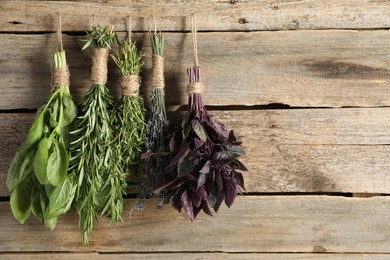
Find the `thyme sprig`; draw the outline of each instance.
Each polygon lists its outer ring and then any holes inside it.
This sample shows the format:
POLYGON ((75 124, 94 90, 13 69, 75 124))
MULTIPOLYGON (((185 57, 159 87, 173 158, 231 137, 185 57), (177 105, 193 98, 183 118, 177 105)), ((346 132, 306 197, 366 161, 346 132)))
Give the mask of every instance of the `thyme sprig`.
MULTIPOLYGON (((138 162, 140 153, 142 152, 142 147, 144 139, 146 126, 145 121, 145 115, 144 102, 142 96, 134 95, 129 96, 123 95, 121 101, 114 111, 114 127, 115 139, 113 144, 114 150, 114 165, 119 173, 115 179, 117 185, 122 187, 121 194, 117 188, 116 192, 107 203, 113 203, 117 202, 118 213, 122 213, 123 205, 123 199, 122 195, 125 194, 126 182, 126 178, 129 172, 130 165, 138 162)), ((116 52, 116 56, 111 56, 117 65, 121 76, 128 76, 132 75, 139 76, 143 65, 142 57, 143 53, 138 51, 135 42, 125 41, 121 43, 122 47, 116 52)), ((103 212, 106 210, 107 204, 103 212)))

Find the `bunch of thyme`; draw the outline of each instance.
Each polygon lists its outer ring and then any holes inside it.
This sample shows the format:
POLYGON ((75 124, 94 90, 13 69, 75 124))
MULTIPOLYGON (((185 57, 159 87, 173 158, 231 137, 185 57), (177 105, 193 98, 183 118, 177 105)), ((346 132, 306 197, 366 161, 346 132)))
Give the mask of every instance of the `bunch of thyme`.
MULTIPOLYGON (((116 56, 111 56, 119 69, 121 75, 122 97, 120 104, 115 108, 114 119, 114 130, 115 134, 114 149, 114 159, 120 173, 116 182, 121 183, 123 189, 121 194, 117 193, 117 201, 122 200, 123 205, 122 194, 125 194, 126 182, 126 177, 129 171, 130 165, 138 163, 140 155, 142 151, 145 135, 146 126, 145 121, 145 115, 146 111, 144 107, 144 100, 138 93, 140 81, 140 75, 143 64, 142 58, 143 54, 137 50, 135 42, 127 41, 123 41, 120 50, 116 51, 116 56)), ((111 200, 107 203, 114 203, 111 200)))

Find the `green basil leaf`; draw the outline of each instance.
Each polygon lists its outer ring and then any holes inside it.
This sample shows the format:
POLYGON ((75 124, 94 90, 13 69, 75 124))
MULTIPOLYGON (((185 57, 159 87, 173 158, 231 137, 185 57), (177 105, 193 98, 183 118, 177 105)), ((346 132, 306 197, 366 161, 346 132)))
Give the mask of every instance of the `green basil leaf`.
POLYGON ((70 124, 77 116, 77 107, 76 105, 70 96, 66 95, 65 94, 62 98, 64 107, 63 114, 63 119, 62 126, 66 126, 70 124))
POLYGON ((32 168, 34 157, 34 152, 30 149, 22 149, 20 150, 19 150, 14 158, 11 163, 6 182, 7 188, 11 191, 21 182, 28 176, 33 173, 33 166, 32 168))
POLYGON ((64 144, 59 142, 54 139, 52 144, 53 148, 48 160, 47 169, 47 174, 48 180, 51 185, 56 186, 60 185, 63 181, 65 179, 69 163, 69 157, 65 147, 64 144))
POLYGON ((48 184, 48 179, 46 170, 47 168, 49 150, 51 145, 50 139, 45 137, 43 138, 42 138, 38 146, 38 148, 34 161, 34 169, 35 175, 37 178, 40 184, 44 185, 48 184))
POLYGON ((32 186, 30 182, 26 181, 25 181, 17 185, 13 191, 12 191, 10 199, 11 209, 15 218, 22 224, 24 224, 25 220, 29 217, 31 210, 31 192, 32 186))
POLYGON ((51 128, 55 128, 58 124, 58 120, 60 109, 59 110, 60 102, 58 96, 57 97, 54 101, 54 103, 49 111, 50 111, 50 113, 49 124, 51 128))
POLYGON ((56 218, 46 219, 45 218, 44 223, 46 227, 50 230, 54 230, 57 224, 58 218, 59 217, 54 217, 56 218))
POLYGON ((71 199, 72 187, 71 179, 67 178, 63 181, 62 185, 56 187, 51 194, 49 198, 49 204, 46 210, 45 215, 45 219, 50 219, 54 217, 56 217, 65 212, 65 208, 68 202, 71 199))
POLYGON ((33 124, 28 133, 25 143, 22 145, 26 147, 26 148, 34 145, 40 140, 43 132, 44 118, 45 110, 43 110, 36 119, 33 124))
POLYGON ((36 187, 38 186, 33 185, 31 195, 31 210, 34 215, 41 221, 43 221, 44 218, 42 208, 41 206, 40 191, 41 193, 40 188, 36 187))

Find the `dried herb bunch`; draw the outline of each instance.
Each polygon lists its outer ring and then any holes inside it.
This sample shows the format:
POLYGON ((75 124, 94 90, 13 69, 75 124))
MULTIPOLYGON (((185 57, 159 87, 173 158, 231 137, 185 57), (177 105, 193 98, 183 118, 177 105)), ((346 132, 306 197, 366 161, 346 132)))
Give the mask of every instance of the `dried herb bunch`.
POLYGON ((119 69, 121 76, 120 83, 122 87, 122 98, 120 104, 115 108, 114 129, 115 136, 114 145, 114 155, 115 165, 119 167, 120 176, 117 181, 121 183, 123 189, 121 195, 118 190, 117 198, 119 202, 125 192, 126 184, 126 177, 128 174, 130 165, 138 163, 140 158, 140 153, 142 152, 145 135, 146 126, 145 121, 145 115, 146 111, 144 107, 144 100, 139 94, 140 76, 139 78, 143 64, 142 58, 143 54, 138 51, 135 42, 123 41, 120 50, 117 51, 116 56, 112 56, 119 69))
POLYGON ((74 126, 74 120, 77 115, 77 108, 69 92, 69 74, 66 60, 65 51, 59 51, 54 54, 55 73, 54 88, 47 102, 38 111, 34 122, 28 133, 26 140, 17 152, 11 164, 6 182, 11 195, 10 203, 13 214, 22 225, 29 216, 31 212, 51 230, 56 227, 58 217, 70 209, 75 192, 75 187, 69 179, 67 175, 67 170, 69 162, 69 155, 67 148, 70 142, 69 133, 74 126))
POLYGON ((216 213, 223 201, 229 208, 233 203, 237 194, 244 190, 244 181, 241 172, 248 169, 237 159, 245 154, 233 131, 227 132, 224 125, 212 119, 204 106, 201 94, 204 88, 201 82, 200 71, 198 64, 195 16, 193 22, 193 35, 195 66, 187 70, 190 83, 187 87, 187 94, 189 95, 188 108, 180 127, 171 133, 169 142, 170 158, 165 168, 165 172, 159 179, 156 192, 165 191, 165 197, 161 203, 169 203, 180 212, 182 208, 186 211, 190 219, 194 220, 198 214, 202 210, 207 214, 212 216, 211 206, 216 213))
MULTIPOLYGON (((142 166, 144 174, 140 197, 145 198, 153 194, 153 191, 156 185, 158 177, 163 173, 165 166, 165 160, 164 155, 167 151, 167 133, 168 123, 165 104, 164 77, 163 73, 164 37, 162 33, 153 32, 155 33, 151 33, 150 39, 152 44, 153 62, 153 89, 151 95, 151 101, 149 109, 149 118, 147 122, 147 125, 145 141, 145 150, 147 151, 142 154, 143 161, 142 166)), ((138 208, 142 209, 144 207, 141 200, 138 208)))
POLYGON ((93 45, 93 48, 91 79, 93 84, 91 88, 87 93, 79 104, 80 110, 80 114, 76 121, 77 123, 77 130, 71 133, 75 136, 75 140, 72 144, 72 153, 71 164, 69 170, 75 177, 74 181, 78 184, 76 198, 75 206, 79 214, 79 224, 84 244, 88 242, 88 235, 92 233, 96 221, 98 221, 98 211, 104 208, 106 214, 111 216, 113 221, 117 221, 120 217, 122 208, 121 201, 117 202, 117 194, 122 192, 123 188, 121 182, 117 182, 117 175, 119 174, 112 158, 113 152, 111 146, 114 139, 114 135, 112 127, 111 110, 113 101, 108 89, 105 85, 107 80, 107 67, 108 51, 112 46, 117 38, 116 34, 112 26, 107 26, 103 28, 99 27, 93 27, 93 31, 88 34, 88 39, 83 49, 93 45))

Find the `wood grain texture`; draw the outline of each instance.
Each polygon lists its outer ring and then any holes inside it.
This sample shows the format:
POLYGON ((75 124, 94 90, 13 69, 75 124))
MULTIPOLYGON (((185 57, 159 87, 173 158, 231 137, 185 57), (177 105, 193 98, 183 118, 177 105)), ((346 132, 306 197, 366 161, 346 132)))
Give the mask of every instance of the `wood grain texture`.
POLYGON ((298 254, 270 253, 202 253, 195 252, 187 253, 177 252, 179 253, 156 253, 152 252, 142 253, 129 253, 125 254, 117 253, 57 253, 53 252, 44 254, 40 253, 15 253, 11 254, 5 253, 4 254, 0 253, 0 258, 3 260, 22 260, 26 259, 33 260, 42 260, 46 259, 51 260, 83 260, 96 259, 100 260, 107 259, 113 260, 126 259, 136 259, 159 260, 173 260, 178 259, 201 260, 205 259, 214 260, 245 260, 249 259, 284 260, 346 260, 350 259, 373 260, 388 260, 390 256, 389 254, 357 254, 317 253, 300 253, 298 254))
MULTIPOLYGON (((198 38, 199 59, 203 74, 203 81, 206 87, 204 97, 207 105, 263 105, 273 103, 282 103, 299 107, 390 106, 390 70, 390 54, 384 51, 390 41, 390 34, 386 31, 331 31, 264 32, 244 33, 199 33, 198 38), (219 41, 218 49, 214 46, 219 41)), ((56 39, 54 34, 34 35, 22 35, 0 34, 0 72, 2 76, 0 82, 2 97, 0 101, 0 109, 38 108, 48 96, 51 76, 50 67, 52 63, 51 55, 55 50, 56 39)), ((166 99, 168 105, 181 105, 187 102, 185 87, 188 81, 185 69, 193 64, 192 58, 191 35, 179 33, 167 33, 165 53, 166 99)), ((71 75, 71 90, 75 97, 79 98, 89 89, 90 63, 89 53, 81 51, 83 36, 64 36, 64 45, 67 52, 71 75)), ((151 68, 149 39, 146 34, 134 34, 139 46, 146 54, 141 91, 145 97, 149 98, 151 68)), ((109 84, 114 96, 119 97, 117 67, 111 62, 109 66, 109 84)))
POLYGON ((184 17, 196 12, 198 19, 198 29, 209 31, 231 30, 235 31, 268 30, 326 29, 335 28, 390 28, 387 11, 390 7, 390 3, 383 1, 355 0, 352 8, 349 0, 333 0, 329 1, 303 0, 296 1, 282 0, 269 1, 263 0, 162 0, 155 1, 143 0, 132 1, 128 0, 89 1, 22 1, 2 0, 0 4, 0 9, 5 15, 0 16, 0 31, 55 31, 55 17, 57 12, 61 11, 63 15, 63 28, 67 31, 82 31, 88 29, 92 23, 91 15, 95 14, 102 24, 111 23, 119 30, 125 30, 124 18, 131 14, 134 20, 133 26, 136 31, 147 30, 147 18, 151 16, 158 17, 158 28, 162 30, 175 31, 190 30, 189 20, 184 17))
POLYGON ((179 214, 171 207, 167 205, 160 210, 155 209, 155 201, 147 201, 145 210, 134 212, 132 218, 128 219, 127 215, 134 204, 135 200, 125 200, 124 222, 115 227, 109 225, 107 219, 101 219, 94 231, 95 237, 91 239, 88 247, 82 246, 75 211, 62 216, 55 231, 50 232, 34 218, 30 218, 24 225, 20 225, 13 217, 8 202, 0 202, 0 230, 0 252, 16 251, 101 252, 205 252, 301 252, 390 253, 390 218, 389 197, 378 197, 366 199, 320 196, 251 196, 249 197, 239 197, 231 208, 221 207, 220 212, 213 217, 201 214, 192 224, 185 214, 179 214))
MULTIPOLYGON (((309 109, 275 110, 223 111, 210 111, 216 119, 225 123, 227 129, 233 129, 243 143, 244 148, 247 154, 242 161, 250 171, 244 174, 246 182, 246 188, 248 192, 343 192, 366 193, 390 193, 390 166, 388 162, 390 151, 390 137, 389 133, 390 125, 390 108, 351 108, 349 109, 309 109)), ((11 160, 17 149, 23 141, 34 118, 34 114, 12 114, 2 113, 0 119, 0 196, 8 196, 5 184, 6 173, 11 160)), ((177 125, 183 113, 170 113, 171 122, 177 125)))

